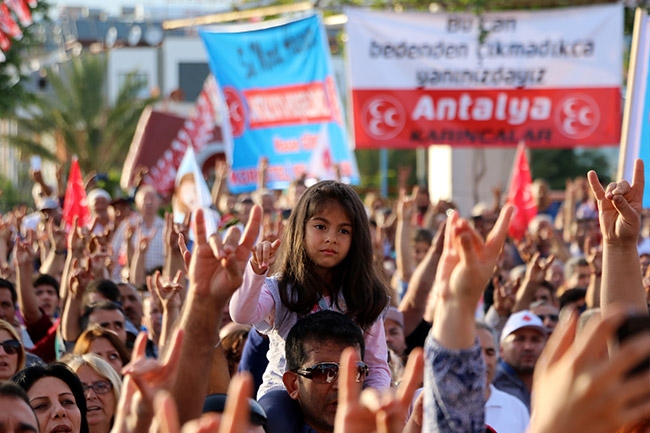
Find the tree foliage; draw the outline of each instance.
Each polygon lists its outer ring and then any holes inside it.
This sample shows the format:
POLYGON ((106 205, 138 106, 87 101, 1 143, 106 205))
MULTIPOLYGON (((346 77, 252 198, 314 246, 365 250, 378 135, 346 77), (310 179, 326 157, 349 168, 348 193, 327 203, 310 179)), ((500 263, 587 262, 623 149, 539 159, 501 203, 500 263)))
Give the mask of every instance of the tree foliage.
POLYGON ((587 171, 594 169, 601 175, 606 176, 613 168, 603 152, 596 150, 554 149, 531 149, 530 163, 532 174, 534 178, 541 178, 548 181, 552 189, 559 190, 564 190, 566 179, 586 176, 587 171))
POLYGON ((121 167, 131 142, 140 115, 145 106, 154 100, 150 98, 143 99, 138 96, 146 84, 137 79, 135 72, 127 75, 119 90, 114 104, 109 104, 106 87, 107 69, 107 60, 105 54, 84 54, 59 67, 59 72, 48 71, 48 78, 53 90, 53 96, 37 95, 25 106, 25 112, 15 119, 18 124, 19 136, 8 137, 10 144, 17 146, 24 152, 40 155, 51 160, 56 160, 61 156, 46 146, 42 138, 46 136, 54 137, 59 150, 65 148, 65 158, 77 154, 82 171, 86 173, 93 170, 106 172, 112 168, 121 167))
POLYGON ((39 0, 36 7, 31 9, 33 24, 26 27, 17 22, 23 34, 21 40, 13 39, 11 47, 8 51, 4 53, 6 57, 5 61, 0 63, 0 118, 5 118, 11 115, 20 103, 32 99, 32 95, 26 90, 24 84, 27 78, 29 69, 26 64, 28 60, 43 44, 45 40, 44 26, 50 21, 47 16, 50 6, 46 1, 39 0))

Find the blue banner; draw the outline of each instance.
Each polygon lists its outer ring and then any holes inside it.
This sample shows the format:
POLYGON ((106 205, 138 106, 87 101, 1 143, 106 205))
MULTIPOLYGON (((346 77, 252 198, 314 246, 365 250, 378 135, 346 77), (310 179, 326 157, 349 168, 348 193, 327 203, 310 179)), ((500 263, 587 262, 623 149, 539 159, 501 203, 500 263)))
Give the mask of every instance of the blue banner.
POLYGON ((252 31, 250 25, 235 27, 246 31, 204 31, 200 33, 208 52, 210 67, 221 88, 228 107, 232 131, 233 143, 229 188, 234 193, 248 192, 256 189, 258 164, 261 157, 268 158, 267 182, 265 186, 272 189, 285 189, 292 180, 304 174, 309 178, 335 178, 337 168, 342 179, 350 183, 359 184, 359 176, 354 155, 349 146, 344 114, 334 79, 327 41, 320 16, 312 15, 306 18, 273 26, 268 22, 261 23, 252 31))

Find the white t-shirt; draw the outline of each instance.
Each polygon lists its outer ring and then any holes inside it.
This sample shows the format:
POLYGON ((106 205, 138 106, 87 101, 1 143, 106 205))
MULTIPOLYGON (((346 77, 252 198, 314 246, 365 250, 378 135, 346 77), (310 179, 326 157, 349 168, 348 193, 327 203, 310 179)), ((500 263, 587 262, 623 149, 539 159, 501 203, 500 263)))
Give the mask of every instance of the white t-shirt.
POLYGON ((517 398, 505 392, 499 390, 490 384, 491 393, 489 398, 485 405, 485 422, 498 433, 524 433, 529 423, 529 414, 525 405, 517 398))

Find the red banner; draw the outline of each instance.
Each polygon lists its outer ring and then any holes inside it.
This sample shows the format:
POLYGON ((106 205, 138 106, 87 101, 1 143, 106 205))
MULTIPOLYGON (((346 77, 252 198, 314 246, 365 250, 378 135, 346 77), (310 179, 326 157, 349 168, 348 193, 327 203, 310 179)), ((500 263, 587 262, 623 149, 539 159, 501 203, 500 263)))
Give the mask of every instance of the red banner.
POLYGON ((353 105, 361 110, 355 118, 355 134, 357 149, 374 148, 383 146, 404 149, 435 144, 447 144, 465 146, 507 146, 525 142, 528 147, 541 147, 548 148, 580 145, 591 146, 614 144, 620 139, 621 92, 616 88, 573 88, 569 89, 515 89, 465 90, 356 90, 352 92, 353 105))

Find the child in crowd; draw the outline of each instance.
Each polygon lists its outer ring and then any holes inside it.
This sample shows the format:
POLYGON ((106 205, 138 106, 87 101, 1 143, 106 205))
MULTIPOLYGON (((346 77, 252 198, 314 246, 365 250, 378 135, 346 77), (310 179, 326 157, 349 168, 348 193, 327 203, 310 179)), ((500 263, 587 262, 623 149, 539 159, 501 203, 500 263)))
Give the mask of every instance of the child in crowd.
MULTIPOLYGON (((279 412, 268 409, 282 400, 290 399, 281 380, 285 368, 284 343, 289 331, 299 318, 317 311, 329 309, 340 311, 351 317, 363 329, 366 348, 366 359, 370 372, 364 385, 383 390, 390 386, 390 371, 387 364, 387 350, 382 316, 388 305, 387 285, 374 269, 370 228, 362 201, 350 186, 334 181, 322 181, 307 189, 292 212, 281 240, 262 242, 253 248, 250 264, 246 269, 242 286, 234 295, 230 304, 230 313, 235 322, 251 324, 270 337, 269 364, 264 375, 264 381, 258 392, 258 397, 270 416, 279 412), (275 264, 278 273, 267 277, 268 269, 275 264)), ((286 404, 281 406, 285 410, 290 405, 286 404)))

